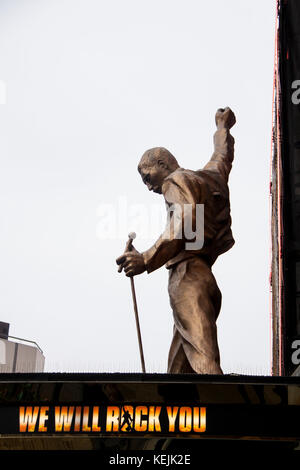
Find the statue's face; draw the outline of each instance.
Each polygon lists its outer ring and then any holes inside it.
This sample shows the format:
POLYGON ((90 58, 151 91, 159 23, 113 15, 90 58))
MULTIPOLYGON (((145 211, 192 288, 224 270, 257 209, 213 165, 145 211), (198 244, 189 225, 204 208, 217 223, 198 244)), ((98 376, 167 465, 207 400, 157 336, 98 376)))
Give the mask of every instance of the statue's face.
POLYGON ((154 166, 143 165, 140 171, 141 176, 143 181, 147 186, 149 190, 159 194, 163 193, 162 192, 162 187, 164 179, 168 176, 169 172, 163 167, 157 164, 153 165, 154 166))

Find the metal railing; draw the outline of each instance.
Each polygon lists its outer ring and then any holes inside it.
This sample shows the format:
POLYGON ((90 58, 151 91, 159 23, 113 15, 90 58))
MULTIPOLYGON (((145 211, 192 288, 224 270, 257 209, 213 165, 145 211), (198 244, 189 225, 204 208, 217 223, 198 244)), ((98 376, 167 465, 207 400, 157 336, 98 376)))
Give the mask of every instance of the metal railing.
POLYGON ((39 346, 35 341, 28 340, 23 338, 16 337, 9 335, 1 335, 0 333, 0 338, 8 340, 7 339, 9 338, 20 341, 33 344, 35 345, 42 355, 43 355, 43 352, 39 346))

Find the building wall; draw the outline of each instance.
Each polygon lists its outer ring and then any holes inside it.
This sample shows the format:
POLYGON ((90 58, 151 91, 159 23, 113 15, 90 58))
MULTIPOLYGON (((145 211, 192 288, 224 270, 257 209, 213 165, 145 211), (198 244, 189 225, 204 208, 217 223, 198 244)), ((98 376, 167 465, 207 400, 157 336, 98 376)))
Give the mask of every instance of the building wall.
POLYGON ((3 339, 0 339, 0 373, 11 372, 43 372, 45 359, 43 355, 39 349, 33 346, 26 345, 19 343, 3 339))

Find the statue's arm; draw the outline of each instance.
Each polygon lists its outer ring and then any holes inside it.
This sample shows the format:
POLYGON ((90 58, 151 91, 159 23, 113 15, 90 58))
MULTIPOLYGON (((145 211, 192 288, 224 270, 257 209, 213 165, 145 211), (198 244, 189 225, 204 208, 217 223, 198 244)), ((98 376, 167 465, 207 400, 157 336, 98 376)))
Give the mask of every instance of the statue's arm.
POLYGON ((142 253, 142 254, 147 272, 150 273, 155 270, 159 268, 165 264, 172 258, 176 256, 181 250, 183 246, 182 241, 183 240, 171 239, 166 240, 162 234, 152 247, 146 251, 142 253))
MULTIPOLYGON (((185 242, 184 235, 184 217, 186 213, 184 211, 184 204, 192 204, 193 209, 194 209, 196 205, 194 196, 191 189, 182 175, 176 182, 171 180, 164 184, 163 188, 163 192, 167 206, 171 207, 171 208, 165 230, 152 247, 142 253, 147 272, 149 273, 161 267, 180 252, 184 247, 185 242)), ((191 210, 192 217, 194 218, 195 210, 191 210)))
POLYGON ((215 119, 216 119, 217 130, 214 135, 214 152, 210 160, 203 169, 217 172, 227 181, 231 169, 234 156, 234 138, 230 133, 230 129, 235 123, 235 117, 230 108, 226 108, 217 111, 215 119))

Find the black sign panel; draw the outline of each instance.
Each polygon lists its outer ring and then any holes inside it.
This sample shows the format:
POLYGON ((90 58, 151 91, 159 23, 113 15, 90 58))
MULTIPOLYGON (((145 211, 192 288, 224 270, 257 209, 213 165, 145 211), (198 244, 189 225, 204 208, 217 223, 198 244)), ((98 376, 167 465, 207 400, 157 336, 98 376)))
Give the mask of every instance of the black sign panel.
POLYGON ((53 435, 57 436, 78 435, 103 437, 148 438, 158 437, 224 439, 232 438, 241 439, 300 439, 300 378, 266 377, 214 376, 153 374, 36 374, 23 374, 2 374, 7 379, 0 382, 0 435, 39 436, 53 435))

